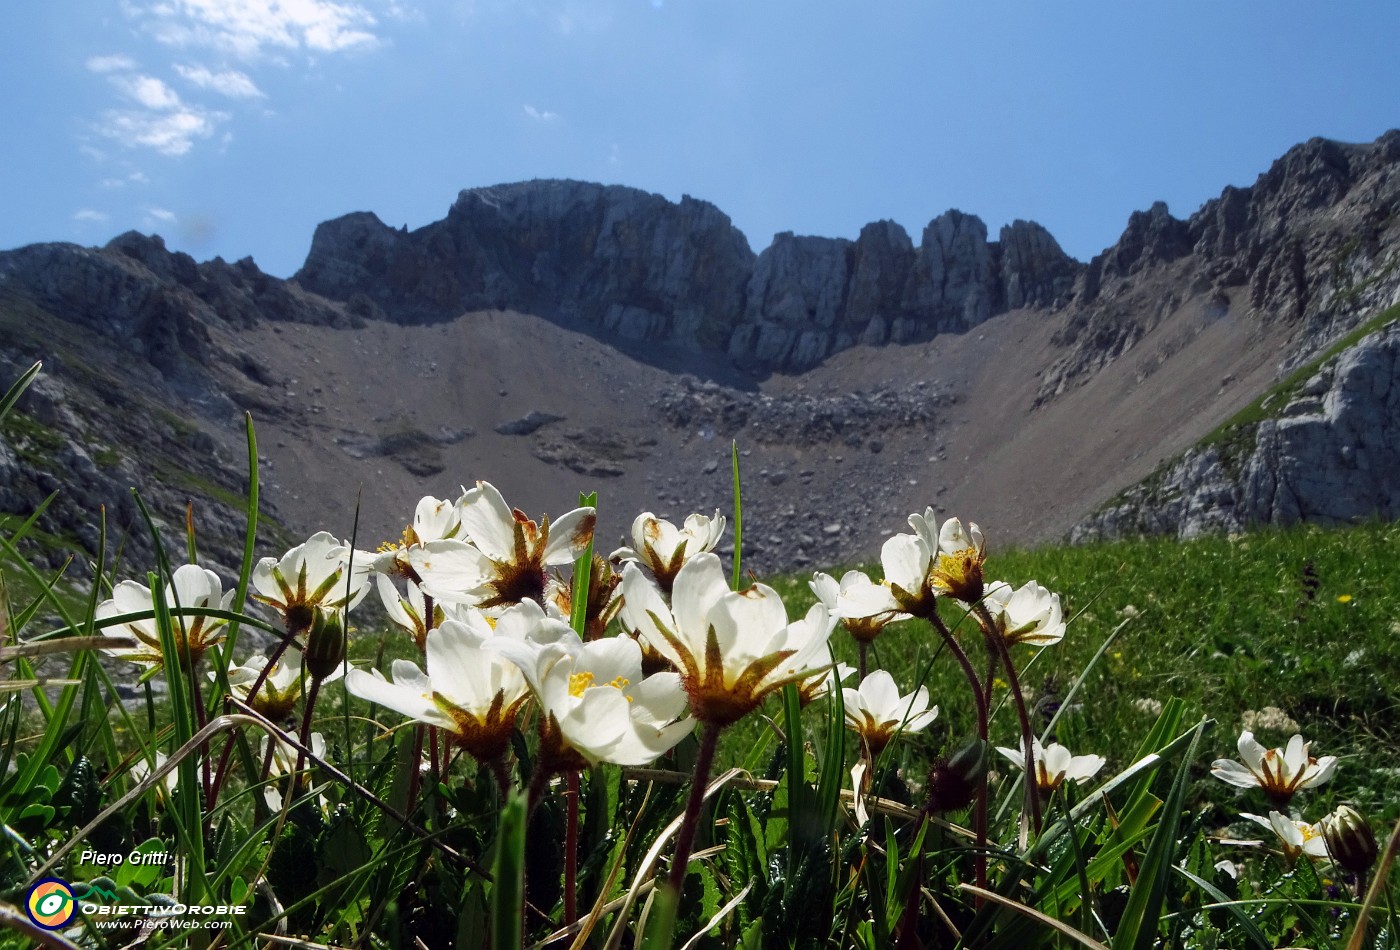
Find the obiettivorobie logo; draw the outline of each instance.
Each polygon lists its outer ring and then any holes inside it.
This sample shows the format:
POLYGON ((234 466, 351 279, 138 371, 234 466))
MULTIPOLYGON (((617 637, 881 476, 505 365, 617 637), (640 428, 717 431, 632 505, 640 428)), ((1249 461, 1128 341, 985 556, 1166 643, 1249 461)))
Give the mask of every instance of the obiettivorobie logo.
POLYGON ((121 904, 118 893, 96 884, 81 882, 73 884, 57 878, 48 878, 38 882, 30 888, 26 902, 27 913, 34 923, 44 929, 57 930, 68 925, 79 911, 100 921, 135 914, 162 926, 215 927, 227 926, 229 921, 209 918, 240 917, 247 913, 247 905, 199 904, 156 904, 144 902, 136 904, 121 904))
POLYGON ((111 901, 117 900, 117 895, 100 887, 81 883, 76 885, 83 893, 75 894, 72 885, 61 879, 47 877, 31 887, 26 902, 26 910, 31 920, 39 927, 50 930, 57 930, 67 925, 77 913, 77 901, 81 899, 99 898, 111 901))

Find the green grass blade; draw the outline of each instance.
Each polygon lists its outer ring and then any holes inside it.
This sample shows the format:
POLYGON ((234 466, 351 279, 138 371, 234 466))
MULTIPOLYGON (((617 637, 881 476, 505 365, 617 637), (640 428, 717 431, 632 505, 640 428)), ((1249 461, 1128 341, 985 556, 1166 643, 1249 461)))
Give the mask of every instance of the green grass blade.
POLYGON ((19 400, 23 394, 38 376, 42 368, 42 361, 35 363, 18 378, 8 389, 3 398, 0 398, 0 419, 4 418, 19 400))
MULTIPOLYGON (((251 412, 244 415, 248 453, 249 481, 246 514, 246 525, 244 552, 234 599, 229 607, 234 614, 241 614, 246 600, 250 577, 254 562, 259 513, 259 467, 256 437, 251 412)), ((224 655, 232 659, 241 623, 234 621, 229 624, 225 639, 224 655)), ((226 681, 221 681, 221 689, 226 689, 226 681)))
POLYGON ((1177 847, 1177 833, 1189 783, 1190 769, 1198 751, 1201 739, 1212 721, 1203 719, 1197 726, 1179 766, 1159 822, 1140 867, 1138 878, 1133 885, 1113 942, 1115 950, 1149 950, 1156 943, 1158 926, 1177 847))
POLYGON ((846 731, 843 693, 839 683, 834 685, 829 695, 824 751, 818 772, 817 809, 824 835, 830 835, 836 827, 840 798, 845 772, 846 731))
POLYGON ((819 819, 805 778, 806 760, 799 694, 795 685, 789 684, 783 688, 784 722, 787 744, 787 766, 784 779, 787 791, 788 819, 788 880, 795 875, 802 848, 818 830, 819 819))
POLYGON ((731 445, 732 465, 732 477, 734 501, 734 545, 733 568, 731 588, 737 590, 741 588, 742 514, 741 489, 739 455, 737 447, 737 441, 733 441, 731 445))
MULTIPOLYGON (((205 877, 202 786, 200 781, 197 756, 186 755, 181 758, 178 768, 179 780, 173 795, 178 836, 182 846, 181 851, 189 858, 181 897, 192 903, 205 896, 205 877)), ((185 746, 197 730, 194 707, 186 672, 181 669, 180 657, 173 619, 166 603, 159 577, 153 572, 148 574, 157 629, 161 644, 171 717, 177 747, 185 746)))
POLYGON ((500 829, 496 843, 496 853, 492 875, 493 885, 491 899, 491 946, 496 950, 520 950, 523 944, 523 926, 526 823, 526 801, 522 795, 515 794, 500 815, 500 829))
POLYGON ((1208 894, 1219 904, 1225 907, 1235 919, 1252 944, 1262 950, 1269 950, 1273 945, 1264 935, 1239 903, 1234 901, 1208 881, 1182 867, 1174 867, 1173 870, 1185 877, 1208 894))
MULTIPOLYGON (((591 536, 585 550, 575 562, 572 585, 573 589, 573 597, 571 605, 571 625, 580 638, 586 638, 587 613, 594 543, 591 536)), ((580 493, 579 503, 581 507, 597 507, 597 492, 587 494, 580 493)))

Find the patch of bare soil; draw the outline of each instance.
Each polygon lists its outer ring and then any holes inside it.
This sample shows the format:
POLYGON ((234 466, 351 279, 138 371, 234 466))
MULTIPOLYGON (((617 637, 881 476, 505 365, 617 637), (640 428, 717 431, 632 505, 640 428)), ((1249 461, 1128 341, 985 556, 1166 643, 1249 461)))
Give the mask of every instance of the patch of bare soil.
POLYGON ((688 377, 654 365, 684 365, 674 353, 644 362, 590 337, 528 315, 495 311, 466 314, 450 323, 410 327, 378 323, 346 331, 287 324, 263 325, 241 341, 265 363, 282 407, 257 418, 269 493, 290 525, 349 535, 358 498, 362 548, 399 535, 419 496, 453 497, 479 479, 490 481, 532 518, 574 508, 580 491, 599 491, 599 550, 609 551, 643 509, 679 520, 692 511, 731 511, 730 444, 737 441, 744 481, 746 562, 756 570, 823 566, 875 557, 885 536, 905 528, 906 515, 925 507, 980 522, 994 545, 1032 544, 1058 538, 1082 515, 1196 440, 1253 398, 1271 381, 1286 341, 1261 338, 1252 319, 1189 301, 1123 355, 1080 387, 1033 411, 1038 378, 1061 352, 1049 342, 1060 317, 1020 311, 994 318, 967 334, 916 345, 852 349, 803 375, 744 379, 707 365, 688 377))

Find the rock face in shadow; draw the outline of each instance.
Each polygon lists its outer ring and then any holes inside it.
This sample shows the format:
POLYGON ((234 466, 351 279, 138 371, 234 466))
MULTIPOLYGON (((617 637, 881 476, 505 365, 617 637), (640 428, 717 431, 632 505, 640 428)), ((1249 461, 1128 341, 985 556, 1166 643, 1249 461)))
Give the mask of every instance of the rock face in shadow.
POLYGON ((903 228, 887 220, 866 226, 857 241, 781 234, 756 257, 744 237, 715 206, 685 196, 679 203, 633 189, 551 179, 463 191, 445 219, 412 232, 390 228, 369 212, 351 214, 319 225, 308 258, 294 281, 318 295, 348 303, 360 297, 391 319, 409 324, 445 320, 474 309, 511 309, 535 313, 604 338, 673 343, 685 348, 716 351, 759 371, 801 370, 857 343, 903 342, 963 331, 1010 307, 1048 306, 1064 300, 1079 267, 1040 226, 1018 221, 1002 231, 1010 251, 987 239, 986 226, 974 216, 951 210, 929 223, 916 250, 903 228))

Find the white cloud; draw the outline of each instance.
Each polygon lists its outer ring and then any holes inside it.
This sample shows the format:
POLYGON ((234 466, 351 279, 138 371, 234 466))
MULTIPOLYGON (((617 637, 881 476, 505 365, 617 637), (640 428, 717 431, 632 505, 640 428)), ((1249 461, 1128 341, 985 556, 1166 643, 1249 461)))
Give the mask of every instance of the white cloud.
POLYGON ((163 112, 128 110, 112 110, 106 113, 98 129, 100 133, 128 148, 147 148, 168 156, 186 155, 196 140, 210 137, 221 122, 229 117, 225 113, 209 112, 184 106, 163 112))
POLYGON ((118 54, 113 55, 97 56, 90 57, 86 62, 87 69, 92 72, 102 74, 121 71, 130 71, 136 69, 136 63, 130 57, 118 54))
POLYGON ((200 88, 212 90, 230 98, 241 99, 263 98, 265 96, 249 76, 237 70, 227 70, 216 73, 203 66, 191 66, 177 63, 174 68, 177 73, 188 82, 200 88))
POLYGON ((523 109, 528 117, 534 120, 544 122, 551 122, 559 118, 559 114, 555 112, 546 110, 540 110, 529 104, 524 104, 523 109))
POLYGON ((102 180, 99 184, 105 188, 121 188, 131 185, 147 184, 149 180, 147 176, 141 171, 134 171, 122 177, 110 177, 102 180))
POLYGON ((155 111, 173 110, 181 107, 182 103, 177 93, 159 79, 148 75, 115 75, 109 80, 128 97, 143 107, 155 111))
POLYGON ((148 208, 146 213, 148 222, 157 222, 163 224, 171 224, 177 222, 177 216, 172 212, 166 209, 157 207, 148 208))
POLYGON ((92 209, 85 208, 77 211, 71 216, 74 221, 81 222, 101 223, 107 221, 109 217, 107 213, 92 209))
POLYGON ((163 44, 179 47, 210 47, 251 59, 270 49, 304 49, 317 52, 333 52, 376 45, 379 38, 371 31, 378 23, 372 12, 360 3, 329 0, 131 0, 126 5, 128 12, 146 23, 148 30, 163 44))

